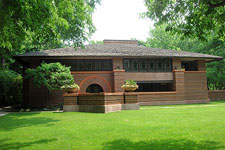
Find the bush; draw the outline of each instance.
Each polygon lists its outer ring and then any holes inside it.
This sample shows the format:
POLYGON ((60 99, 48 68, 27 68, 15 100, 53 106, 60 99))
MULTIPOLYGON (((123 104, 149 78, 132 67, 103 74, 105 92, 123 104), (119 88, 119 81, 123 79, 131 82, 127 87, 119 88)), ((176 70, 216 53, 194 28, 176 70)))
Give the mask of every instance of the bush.
POLYGON ((70 67, 67 67, 59 63, 52 63, 46 64, 48 63, 42 63, 40 67, 39 65, 36 69, 27 69, 26 72, 26 78, 34 79, 33 80, 34 84, 40 87, 43 86, 47 87, 50 91, 54 90, 58 90, 62 88, 62 86, 66 85, 70 85, 74 84, 74 78, 70 71, 70 67))
POLYGON ((22 102, 22 94, 23 80, 21 75, 12 70, 2 69, 0 71, 0 105, 6 105, 21 104, 22 102))

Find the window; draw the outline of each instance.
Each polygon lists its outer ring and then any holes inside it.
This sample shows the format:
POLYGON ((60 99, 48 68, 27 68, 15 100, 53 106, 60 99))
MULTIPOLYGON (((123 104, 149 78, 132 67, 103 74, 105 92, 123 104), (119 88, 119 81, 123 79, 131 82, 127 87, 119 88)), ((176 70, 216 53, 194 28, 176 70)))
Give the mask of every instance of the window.
POLYGON ((71 67, 71 71, 112 71, 112 60, 106 59, 108 60, 98 60, 92 59, 94 60, 88 59, 84 60, 80 60, 76 59, 78 60, 45 60, 43 61, 48 63, 53 62, 59 62, 64 65, 69 66, 71 67))
POLYGON ((163 71, 164 68, 164 64, 163 60, 158 60, 157 59, 156 64, 157 71, 163 71))
POLYGON ((139 63, 140 67, 139 65, 140 71, 145 72, 147 71, 147 62, 144 58, 143 60, 140 60, 139 63))
POLYGON ((185 68, 185 71, 198 71, 198 62, 196 61, 182 61, 181 64, 182 68, 185 68))
POLYGON ((138 70, 138 60, 134 59, 132 60, 131 61, 131 71, 133 72, 137 72, 138 70))
POLYGON ((111 69, 112 63, 110 61, 104 60, 102 64, 102 70, 107 71, 113 70, 111 69))
POLYGON ((94 61, 93 62, 92 66, 93 64, 92 68, 93 66, 93 70, 98 71, 100 71, 102 67, 101 68, 101 64, 102 66, 101 61, 96 60, 94 61))
POLYGON ((88 86, 86 90, 87 93, 98 93, 103 92, 103 90, 101 86, 97 84, 92 84, 88 86))
POLYGON ((165 70, 171 70, 172 68, 172 64, 171 60, 165 60, 164 62, 164 66, 165 70))
POLYGON ((87 71, 91 71, 92 69, 92 61, 88 60, 87 59, 84 63, 84 67, 83 70, 87 71))
POLYGON ((139 59, 125 58, 123 62, 124 62, 124 68, 126 72, 165 72, 172 71, 172 60, 170 59, 139 59))
POLYGON ((127 58, 125 61, 124 59, 124 68, 126 71, 130 71, 130 62, 127 58))
POLYGON ((84 62, 80 61, 76 61, 78 62, 75 64, 77 64, 76 71, 83 71, 84 66, 83 68, 84 65, 84 62))
POLYGON ((165 91, 173 91, 173 83, 137 83, 139 87, 137 90, 137 92, 158 92, 162 91, 160 92, 165 91))
POLYGON ((156 70, 155 67, 155 61, 154 60, 150 60, 149 63, 149 71, 152 72, 156 70))

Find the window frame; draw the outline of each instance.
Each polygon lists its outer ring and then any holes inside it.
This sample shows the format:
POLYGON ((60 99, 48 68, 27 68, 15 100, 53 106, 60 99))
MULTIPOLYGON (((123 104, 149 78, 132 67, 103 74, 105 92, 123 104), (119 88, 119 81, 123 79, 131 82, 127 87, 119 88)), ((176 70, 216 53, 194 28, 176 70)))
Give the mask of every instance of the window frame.
POLYGON ((161 59, 163 58, 158 59, 154 58, 155 59, 141 58, 124 58, 123 61, 123 67, 125 70, 125 72, 172 72, 172 67, 173 69, 172 62, 172 58, 166 59, 161 59), (138 66, 137 70, 134 70, 132 67, 133 64, 131 63, 134 61, 138 61, 138 66), (146 65, 147 69, 145 70, 141 69, 141 64, 144 60, 146 63, 146 65), (152 70, 150 67, 150 63, 152 62, 154 63, 154 67, 152 70), (161 62, 162 64, 162 68, 158 68, 158 64, 156 63, 161 62), (125 68, 125 62, 128 62, 129 63, 129 67, 127 68, 125 68), (169 62, 170 65, 168 69, 166 66, 166 63, 169 62))
POLYGON ((131 72, 139 72, 139 60, 138 59, 134 59, 130 61, 130 65, 131 63, 130 68, 131 72), (137 62, 137 70, 136 68, 135 71, 133 66, 134 62, 137 62))
POLYGON ((71 67, 71 71, 77 72, 82 71, 112 71, 113 69, 112 63, 112 59, 53 59, 55 60, 51 59, 52 60, 48 59, 43 59, 45 60, 41 60, 48 63, 53 63, 58 62, 68 67, 71 67), (94 62, 100 62, 100 67, 98 69, 94 69, 94 62), (102 65, 106 63, 110 63, 109 64, 108 68, 104 68, 104 65, 102 65), (90 62, 91 67, 90 68, 86 67, 88 62, 89 64, 90 62), (79 64, 82 67, 80 68, 79 69, 79 64))
POLYGON ((148 72, 148 63, 147 59, 139 59, 139 67, 138 65, 139 69, 138 67, 139 72, 148 72), (145 69, 142 68, 142 62, 145 62, 145 69))
POLYGON ((156 72, 156 63, 155 59, 152 59, 148 60, 148 72, 156 72), (154 64, 154 68, 152 69, 150 69, 150 62, 153 62, 154 64))

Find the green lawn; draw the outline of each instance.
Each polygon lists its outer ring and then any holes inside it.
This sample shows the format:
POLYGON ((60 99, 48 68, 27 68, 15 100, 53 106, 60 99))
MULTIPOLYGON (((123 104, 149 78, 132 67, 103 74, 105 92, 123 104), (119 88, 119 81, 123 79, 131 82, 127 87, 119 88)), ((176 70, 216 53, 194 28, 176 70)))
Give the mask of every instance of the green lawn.
POLYGON ((88 150, 92 149, 115 150, 146 150, 144 149, 153 150, 220 150, 225 149, 225 102, 216 103, 212 103, 213 106, 205 106, 210 104, 196 105, 186 105, 166 106, 167 108, 161 108, 165 106, 151 106, 141 107, 143 109, 136 111, 124 111, 106 114, 88 113, 66 113, 52 112, 30 113, 15 113, 0 117, 0 149, 3 150, 25 149, 30 150, 53 150, 57 149, 62 150, 88 150))

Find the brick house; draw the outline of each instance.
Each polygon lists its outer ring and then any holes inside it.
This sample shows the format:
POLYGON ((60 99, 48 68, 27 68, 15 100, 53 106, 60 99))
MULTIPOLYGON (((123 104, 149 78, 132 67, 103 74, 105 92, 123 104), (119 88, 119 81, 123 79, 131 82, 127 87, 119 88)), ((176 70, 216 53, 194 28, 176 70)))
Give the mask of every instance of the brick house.
MULTIPOLYGON (((136 40, 104 40, 104 44, 100 45, 87 45, 84 49, 62 48, 37 52, 32 52, 24 54, 18 55, 15 58, 21 62, 25 68, 33 68, 37 66, 42 62, 60 62, 67 66, 71 66, 71 71, 74 76, 75 81, 80 87, 79 95, 86 93, 97 93, 101 92, 108 93, 124 93, 120 86, 128 79, 134 80, 139 84, 139 89, 136 91, 138 96, 137 100, 140 105, 153 105, 176 104, 205 103, 209 101, 208 94, 206 72, 205 64, 209 62, 223 59, 222 57, 197 53, 181 51, 158 49, 139 46, 136 40)), ((49 93, 46 88, 39 88, 33 85, 31 81, 24 81, 24 98, 30 106, 38 106, 55 105, 63 103, 63 91, 56 91, 49 93)))

